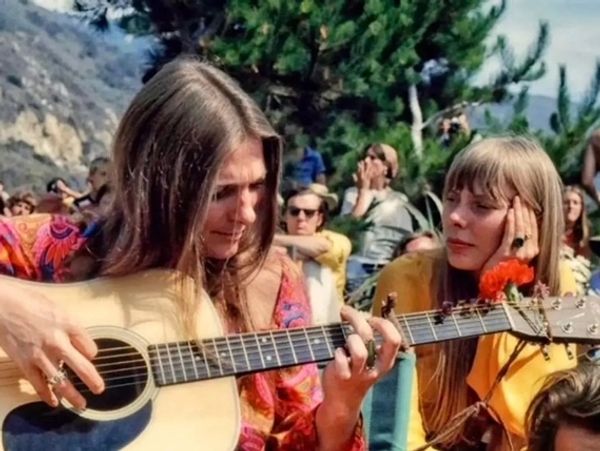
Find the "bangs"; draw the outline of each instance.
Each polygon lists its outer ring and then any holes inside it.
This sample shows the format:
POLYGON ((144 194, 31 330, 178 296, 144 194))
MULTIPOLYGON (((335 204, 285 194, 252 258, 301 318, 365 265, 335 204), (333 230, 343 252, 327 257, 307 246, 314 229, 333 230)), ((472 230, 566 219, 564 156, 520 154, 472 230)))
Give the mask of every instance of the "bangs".
POLYGON ((499 158, 500 149, 493 149, 488 152, 481 150, 477 152, 462 152, 453 162, 447 175, 444 187, 444 198, 449 192, 467 189, 472 193, 489 196, 494 202, 510 202, 512 193, 517 192, 513 178, 509 175, 513 169, 506 159, 499 158))

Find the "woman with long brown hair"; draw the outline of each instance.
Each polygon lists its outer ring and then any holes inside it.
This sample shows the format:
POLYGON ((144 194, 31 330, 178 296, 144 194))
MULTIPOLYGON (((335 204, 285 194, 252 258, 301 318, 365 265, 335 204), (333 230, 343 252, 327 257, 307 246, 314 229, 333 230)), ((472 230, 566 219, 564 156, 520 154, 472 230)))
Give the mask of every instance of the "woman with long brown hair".
MULTIPOLYGON (((121 276, 152 268, 170 268, 194 279, 198 287, 208 293, 220 315, 224 330, 229 333, 310 325, 311 314, 300 276, 282 255, 270 251, 277 217, 277 192, 281 162, 281 140, 254 102, 225 74, 211 66, 192 59, 180 59, 166 65, 139 91, 121 120, 113 145, 115 176, 114 196, 108 215, 84 234, 61 218, 38 217, 23 223, 0 222, 0 267, 4 273, 35 280, 61 281, 86 279, 97 276, 121 276), (23 231, 37 240, 24 240, 23 231)), ((391 323, 381 320, 366 321, 356 312, 346 308, 342 313, 357 333, 349 335, 345 349, 336 349, 334 361, 325 369, 321 385, 315 364, 241 377, 238 382, 243 426, 238 445, 241 449, 360 449, 364 447, 359 418, 361 402, 369 387, 392 366, 401 339, 391 323), (375 361, 370 360, 365 343, 373 339, 375 328, 385 339, 375 361)), ((55 406, 59 395, 81 408, 85 401, 60 374, 59 361, 65 361, 95 393, 103 390, 103 383, 90 361, 96 349, 87 333, 37 295, 23 302, 24 294, 0 289, 0 345, 18 364, 44 400, 55 406), (23 321, 11 321, 16 315, 23 321)), ((194 299, 184 299, 179 307, 182 325, 193 337, 194 299)))
POLYGON ((566 245, 573 249, 576 256, 582 256, 588 259, 591 257, 591 251, 589 246, 590 232, 590 226, 585 205, 583 191, 578 186, 570 185, 565 187, 563 194, 563 201, 565 217, 565 228, 564 241, 566 245))
MULTIPOLYGON (((502 261, 515 258, 530 265, 535 269, 535 281, 543 282, 551 295, 575 291, 574 278, 568 267, 559 261, 563 224, 561 181, 550 157, 534 142, 523 137, 487 138, 462 150, 453 161, 445 180, 443 220, 445 246, 443 250, 419 253, 399 258, 386 267, 380 276, 375 296, 375 314, 380 314, 382 301, 389 292, 398 292, 397 312, 408 313, 455 306, 458 301, 479 298, 479 278, 502 261)), ((437 449, 481 449, 483 442, 489 441, 490 430, 498 445, 504 439, 500 426, 515 440, 524 439, 524 424, 525 412, 541 377, 555 370, 573 365, 562 346, 548 346, 549 361, 545 360, 538 345, 526 345, 509 368, 504 378, 495 386, 497 376, 517 345, 517 339, 505 333, 485 337, 447 342, 417 348, 417 387, 410 425, 409 450, 429 442, 437 449), (465 421, 466 415, 460 415, 469 406, 486 397, 493 387, 488 412, 481 412, 465 421)), ((522 288, 525 295, 532 294, 532 283, 522 288)))

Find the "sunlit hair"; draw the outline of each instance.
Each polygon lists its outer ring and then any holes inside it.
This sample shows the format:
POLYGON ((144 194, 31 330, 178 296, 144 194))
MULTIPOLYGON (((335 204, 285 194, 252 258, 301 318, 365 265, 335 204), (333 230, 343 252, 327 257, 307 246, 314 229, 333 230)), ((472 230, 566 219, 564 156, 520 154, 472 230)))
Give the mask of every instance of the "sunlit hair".
POLYGON ((581 213, 574 225, 572 229, 573 233, 575 249, 574 248, 576 254, 580 254, 589 248, 590 226, 585 205, 584 196, 582 189, 574 185, 569 185, 564 188, 563 196, 565 197, 569 193, 575 193, 580 199, 582 207, 581 213))
MULTIPOLYGON (((564 224, 562 202, 562 184, 556 169, 546 152, 533 140, 522 137, 499 137, 485 139, 472 144, 457 154, 447 174, 444 189, 444 199, 448 192, 465 188, 471 190, 489 194, 491 202, 511 204, 514 196, 518 194, 524 204, 533 209, 538 220, 539 238, 539 255, 530 263, 535 269, 535 278, 547 285, 552 295, 559 295, 559 257, 564 224)), ((420 386, 425 387, 432 381, 439 387, 439 394, 423 415, 427 430, 441 432, 451 418, 471 403, 465 380, 472 366, 477 346, 477 339, 446 342, 438 346, 438 367, 434 375, 423 375, 420 386)), ((476 277, 470 272, 459 270, 450 266, 444 255, 436 264, 432 281, 432 292, 437 294, 437 302, 440 308, 445 301, 455 302, 476 297, 479 291, 476 277)), ((445 445, 450 446, 460 440, 465 428, 457 430, 455 434, 450 434, 445 445)), ((534 284, 524 290, 527 294, 534 284)))
POLYGON ((581 428, 600 435, 600 365, 596 363, 585 362, 580 364, 575 368, 555 373, 548 377, 543 387, 534 398, 527 412, 528 451, 552 451, 558 429, 562 426, 569 426, 581 428))
MULTIPOLYGON (((113 156, 115 180, 113 210, 102 227, 101 234, 90 247, 91 252, 102 258, 98 273, 114 276, 128 274, 150 268, 172 268, 192 277, 216 300, 226 299, 228 312, 237 312, 242 323, 247 318, 243 290, 244 283, 264 262, 274 234, 277 215, 276 197, 280 168, 281 140, 257 105, 229 76, 212 66, 193 58, 180 58, 166 65, 152 77, 131 102, 120 123, 113 143, 113 156), (203 228, 219 171, 225 161, 247 139, 258 139, 262 142, 266 167, 265 194, 256 209, 260 212, 255 223, 245 233, 236 256, 226 261, 207 259, 203 241, 203 228)), ((184 313, 189 314, 190 305, 183 305, 184 313)))

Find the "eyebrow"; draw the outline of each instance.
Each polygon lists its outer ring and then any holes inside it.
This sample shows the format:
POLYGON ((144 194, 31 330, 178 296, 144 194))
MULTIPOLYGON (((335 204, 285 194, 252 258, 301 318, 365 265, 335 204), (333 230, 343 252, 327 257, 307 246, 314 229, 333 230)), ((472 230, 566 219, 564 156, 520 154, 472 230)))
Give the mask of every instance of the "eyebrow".
POLYGON ((246 182, 242 183, 227 183, 229 182, 221 183, 217 182, 216 185, 217 188, 223 188, 236 187, 246 185, 252 185, 258 183, 262 183, 266 181, 267 175, 265 172, 264 174, 251 181, 246 182))

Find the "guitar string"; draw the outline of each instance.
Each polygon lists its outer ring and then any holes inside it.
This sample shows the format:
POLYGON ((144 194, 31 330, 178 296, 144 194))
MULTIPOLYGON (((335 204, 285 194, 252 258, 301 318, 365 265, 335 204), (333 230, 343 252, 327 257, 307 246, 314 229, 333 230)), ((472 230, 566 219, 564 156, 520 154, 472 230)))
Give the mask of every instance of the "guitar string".
MULTIPOLYGON (((177 362, 173 362, 163 352, 160 357, 153 360, 159 365, 163 364, 167 369, 171 364, 173 371, 167 371, 170 375, 170 379, 173 379, 173 384, 178 378, 186 380, 186 375, 190 373, 190 379, 199 380, 221 377, 237 373, 248 372, 252 372, 252 366, 259 367, 263 367, 256 370, 265 369, 272 369, 282 366, 293 366, 299 364, 308 363, 317 360, 329 360, 333 357, 328 348, 326 356, 320 355, 318 359, 313 359, 312 355, 321 351, 311 349, 310 342, 301 347, 297 347, 287 352, 279 353, 284 356, 285 365, 275 365, 274 360, 272 365, 264 365, 264 362, 260 355, 262 352, 258 346, 252 349, 260 358, 250 357, 243 355, 244 358, 248 357, 248 360, 252 359, 254 363, 244 371, 240 370, 231 372, 236 365, 225 362, 223 365, 231 367, 224 372, 222 369, 223 363, 219 368, 215 364, 215 359, 202 360, 198 363, 198 357, 185 351, 186 359, 177 359, 177 362), (303 353, 301 362, 300 363, 295 355, 303 353), (201 377, 196 378, 191 376, 192 372, 195 376, 199 372, 203 373, 201 377), (220 373, 216 377, 214 373, 220 373), (292 356, 293 360, 289 358, 292 356)), ((114 384, 110 384, 111 381, 135 378, 148 378, 147 373, 151 370, 152 362, 148 368, 146 360, 142 359, 137 361, 145 364, 141 367, 135 367, 135 370, 142 369, 146 372, 130 374, 133 369, 131 366, 117 370, 101 372, 101 374, 115 373, 120 372, 127 375, 124 376, 105 378, 106 389, 115 388, 114 384)), ((75 385, 80 387, 85 391, 85 386, 81 380, 77 377, 74 381, 75 385)), ((340 342, 344 341, 343 333, 339 330, 338 338, 340 342)), ((168 382, 167 374, 162 374, 166 384, 170 383, 168 382)), ((120 363, 125 363, 132 364, 133 360, 127 360, 120 363)), ((481 329, 478 329, 474 335, 478 335, 481 329)), ((429 331, 426 337, 433 337, 429 331)), ((139 385, 139 383, 135 382, 130 385, 139 385)), ((235 358, 236 357, 232 352, 231 355, 235 358)), ((501 323, 505 326, 505 321, 501 323)), ((454 335, 453 338, 459 338, 454 335)), ((237 348, 238 351, 243 348, 237 348)), ((321 344, 322 348, 326 347, 321 344)), ((174 349, 173 352, 178 352, 174 349)), ((124 386, 120 383, 119 386, 124 386)))
MULTIPOLYGON (((294 339, 299 335, 305 337, 305 329, 285 329, 276 331, 272 333, 255 333, 216 337, 212 339, 202 339, 203 348, 212 346, 213 348, 224 347, 233 351, 256 350, 270 344, 275 347, 285 344, 290 347, 289 338, 294 339), (267 341, 260 340, 268 337, 267 341), (258 338, 259 344, 255 343, 258 338)), ((452 333, 450 338, 462 338, 458 330, 468 335, 472 333, 478 335, 486 332, 479 320, 460 318, 457 321, 459 328, 453 322, 443 323, 431 323, 428 319, 418 323, 412 322, 408 327, 413 337, 425 335, 415 342, 423 341, 430 337, 441 341, 440 336, 445 336, 444 328, 450 329, 452 333), (432 325, 437 332, 432 333, 432 325), (428 331, 424 335, 422 331, 428 331)), ((332 334, 343 334, 341 328, 347 324, 338 324, 307 328, 306 333, 312 336, 311 344, 303 340, 294 344, 308 347, 320 343, 314 343, 313 339, 331 338, 332 334)), ((131 345, 111 348, 100 348, 99 353, 100 357, 93 359, 94 363, 106 360, 113 360, 124 357, 141 355, 139 351, 127 353, 104 355, 108 352, 117 349, 137 350, 131 345)), ((486 317, 484 325, 493 329, 498 326, 505 327, 511 326, 503 315, 491 320, 486 317)), ((188 342, 181 343, 168 343, 151 346, 164 353, 167 347, 176 354, 182 346, 187 348, 188 342)), ((107 364, 100 364, 95 367, 112 366, 117 365, 124 362, 114 361, 107 364)), ((0 365, 9 365, 13 366, 12 362, 2 362, 0 365)), ((195 350, 200 351, 199 347, 194 343, 195 350)), ((402 329, 407 329, 407 325, 401 324, 402 329)), ((401 332, 406 335, 407 330, 401 332)), ((132 360, 125 360, 126 363, 132 360)), ((496 330, 492 332, 500 332, 496 330)))
MULTIPOLYGON (((187 351, 184 350, 186 357, 185 359, 179 359, 175 362, 173 362, 164 354, 164 350, 159 359, 155 358, 154 360, 157 364, 159 361, 166 366, 173 365, 173 371, 167 371, 167 373, 171 373, 169 377, 175 381, 176 377, 180 377, 179 374, 190 371, 190 364, 193 371, 195 366, 195 372, 206 372, 206 376, 209 378, 213 377, 210 373, 210 367, 212 366, 213 373, 216 372, 220 372, 219 377, 229 375, 236 365, 225 363, 225 366, 231 367, 225 373, 215 366, 215 359, 210 359, 206 361, 202 361, 203 364, 199 367, 198 356, 195 357, 187 351), (203 369, 208 366, 208 370, 203 369)), ((293 360, 288 359, 295 354, 300 354, 304 353, 302 361, 301 363, 305 363, 313 361, 311 354, 305 350, 311 351, 310 343, 303 345, 304 350, 296 347, 293 352, 290 346, 290 351, 285 351, 279 354, 283 356, 286 363, 285 366, 292 366, 300 363, 296 358, 293 360)), ((116 379, 119 380, 124 378, 147 377, 147 372, 139 373, 128 374, 125 376, 106 378, 104 382, 109 382, 116 379)), ((101 374, 105 374, 119 372, 123 372, 123 374, 129 372, 133 369, 130 365, 129 367, 116 370, 102 372, 101 374)), ((318 360, 323 359, 327 360, 333 358, 328 348, 326 356, 320 355, 318 360)), ((146 364, 146 360, 142 359, 137 362, 143 362, 145 365, 141 367, 137 367, 134 369, 144 369, 148 371, 152 371, 146 364)), ((253 363, 259 366, 263 359, 250 357, 253 361, 253 363)), ((325 346, 321 344, 322 349, 313 350, 313 354, 317 354, 324 350, 325 346)), ((259 354, 259 358, 262 352, 258 346, 252 349, 252 350, 259 354)), ((273 366, 263 365, 263 368, 271 368, 279 366, 275 364, 273 359, 273 366)), ((343 342, 344 338, 342 333, 340 332, 338 336, 340 342, 343 342)), ((478 335, 481 329, 476 329, 474 335, 478 335)), ((132 360, 128 360, 123 363, 132 363, 132 360)), ((431 333, 427 333, 427 337, 432 337, 431 333)), ((107 388, 114 387, 107 383, 107 388)), ((227 354, 227 349, 221 350, 227 354)), ((114 363, 106 366, 112 366, 118 363, 114 363)), ((245 370, 250 371, 250 367, 245 370)), ((507 323, 503 322, 501 323, 504 325, 507 323)), ((459 338, 454 335, 453 338, 459 338)), ((179 352, 174 349, 173 352, 179 352)), ((242 349, 238 347, 238 351, 242 349)), ((232 356, 236 357, 232 352, 232 356)), ((240 370, 239 372, 244 372, 240 370)))
MULTIPOLYGON (((204 348, 211 345, 217 352, 217 354, 226 354, 231 350, 230 354, 235 358, 238 352, 242 352, 242 357, 246 357, 247 351, 256 353, 260 356, 263 352, 265 346, 273 346, 273 351, 275 352, 291 354, 304 352, 303 348, 308 348, 309 352, 312 346, 320 344, 313 341, 316 339, 321 340, 322 337, 336 338, 332 335, 337 333, 340 344, 344 342, 343 332, 339 324, 307 329, 306 333, 312 335, 312 344, 302 339, 303 343, 296 342, 292 349, 289 339, 301 335, 305 338, 305 329, 289 329, 289 338, 288 334, 280 334, 274 333, 272 337, 270 335, 263 335, 262 338, 272 338, 268 342, 263 342, 263 346, 256 345, 256 341, 260 336, 256 334, 244 337, 240 336, 220 337, 210 340, 203 340, 204 348), (290 350, 289 352, 284 349, 275 350, 275 348, 281 345, 283 341, 290 350), (250 342, 243 343, 243 338, 250 338, 250 342)), ((417 337, 413 344, 425 342, 432 338, 439 341, 446 339, 457 339, 462 338, 455 333, 456 325, 446 323, 436 324, 437 334, 433 334, 431 330, 431 325, 427 320, 427 324, 423 324, 416 326, 412 323, 411 328, 412 338, 417 337), (443 332, 445 327, 449 328, 451 333, 449 337, 443 332)), ((478 321, 467 321, 466 319, 460 318, 463 322, 461 330, 467 335, 480 335, 486 332, 478 321)), ((121 363, 134 363, 134 360, 128 358, 125 362, 114 361, 118 358, 130 355, 140 356, 139 352, 134 353, 120 354, 115 354, 100 358, 114 360, 110 363, 97 365, 97 368, 118 365, 121 363)), ((173 359, 169 360, 169 356, 164 355, 166 349, 177 354, 181 347, 176 343, 163 344, 161 360, 162 364, 166 359, 167 365, 171 363, 173 359)), ((487 319, 487 326, 493 329, 499 325, 503 328, 510 326, 504 317, 495 319, 495 323, 487 319)), ((198 363, 199 355, 195 357, 192 355, 191 363, 197 365, 207 359, 201 359, 198 363)), ((12 362, 2 362, 6 366, 11 366, 11 369, 17 369, 12 362)), ((136 360, 138 362, 146 362, 144 358, 136 360)), ((185 348, 183 350, 187 355, 191 355, 185 348)), ((132 347, 119 347, 121 348, 136 349, 132 347)), ((196 346, 197 355, 200 348, 196 346)), ((175 359, 178 367, 179 359, 175 359)), ((329 347, 327 340, 324 344, 329 347)), ((493 330, 492 332, 498 332, 501 330, 493 330)), ((187 347, 187 342, 182 346, 187 347)), ((401 325, 404 330, 406 326, 401 325)), ((214 361, 214 358, 207 360, 214 361)), ((402 333, 406 334, 406 329, 402 333)), ((94 359, 95 363, 99 359, 94 359)), ((110 348, 104 348, 105 351, 110 348)), ((187 362, 191 362, 188 358, 187 362)), ((4 373, 3 377, 7 377, 4 373)))
MULTIPOLYGON (((496 307, 500 307, 503 303, 494 303, 490 304, 471 304, 457 307, 453 307, 449 314, 445 314, 442 310, 438 309, 400 314, 395 314, 396 319, 400 322, 413 319, 422 320, 422 323, 429 325, 431 320, 442 316, 444 319, 451 318, 461 320, 467 315, 472 315, 477 312, 484 313, 484 317, 490 314, 501 313, 504 317, 508 317, 504 310, 496 307)), ((240 337, 257 335, 282 332, 282 329, 266 332, 248 332, 240 334, 227 336, 230 337, 240 337)), ((304 330, 309 332, 316 329, 320 330, 322 326, 310 326, 303 328, 296 328, 284 329, 291 332, 296 331, 304 334, 304 330)), ((344 322, 325 325, 325 327, 348 327, 350 323, 344 322)), ((537 312, 538 306, 518 306, 521 310, 537 312)), ((110 348, 103 348, 98 352, 115 350, 132 347, 128 346, 119 346, 110 348)), ((503 302, 508 305, 512 305, 515 303, 509 302, 503 302)), ((222 338, 225 336, 215 337, 216 339, 222 338)), ((469 319, 478 322, 470 317, 469 319)))

